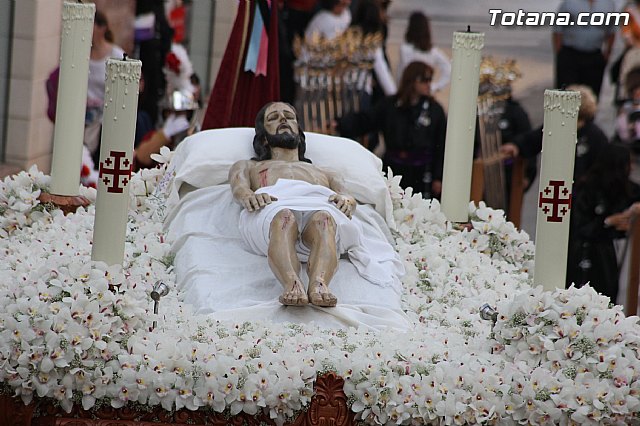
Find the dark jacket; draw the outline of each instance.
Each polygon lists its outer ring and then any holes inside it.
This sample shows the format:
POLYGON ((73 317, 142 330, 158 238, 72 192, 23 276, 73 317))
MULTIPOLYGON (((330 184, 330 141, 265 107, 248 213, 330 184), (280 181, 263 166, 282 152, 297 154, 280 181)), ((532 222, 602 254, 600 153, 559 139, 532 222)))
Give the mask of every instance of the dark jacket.
POLYGON ((613 240, 626 237, 624 233, 604 224, 605 218, 615 213, 621 212, 639 199, 640 189, 636 184, 628 182, 629 191, 620 191, 620 188, 607 188, 603 185, 590 182, 577 183, 572 204, 568 252, 566 286, 575 283, 577 287, 589 283, 597 291, 611 298, 611 302, 615 303, 618 293, 619 266, 613 240), (617 189, 616 194, 612 195, 612 189, 617 189))
POLYGON ((504 104, 504 110, 501 115, 498 124, 498 126, 501 132, 502 143, 514 142, 515 137, 531 130, 531 123, 528 115, 520 103, 509 97, 504 104))
POLYGON ((434 99, 430 97, 424 97, 414 106, 398 106, 396 96, 389 96, 378 102, 372 109, 346 115, 338 120, 338 129, 341 136, 353 138, 375 131, 379 131, 383 133, 386 149, 383 161, 388 165, 399 164, 410 166, 418 166, 429 165, 433 176, 434 180, 441 180, 444 156, 444 147, 446 131, 446 118, 443 107, 434 99))

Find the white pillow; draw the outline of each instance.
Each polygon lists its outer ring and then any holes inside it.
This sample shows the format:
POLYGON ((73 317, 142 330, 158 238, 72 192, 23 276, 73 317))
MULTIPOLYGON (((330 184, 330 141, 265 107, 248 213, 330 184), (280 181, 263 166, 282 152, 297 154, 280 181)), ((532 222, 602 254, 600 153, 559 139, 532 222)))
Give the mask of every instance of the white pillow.
MULTIPOLYGON (((378 157, 358 143, 350 139, 310 132, 305 132, 307 146, 305 156, 318 166, 335 170, 343 177, 348 192, 362 204, 371 204, 385 219, 390 228, 395 229, 395 225, 391 198, 382 171, 382 162, 378 157)), ((179 193, 181 185, 185 183, 198 188, 227 183, 229 168, 238 160, 249 159, 255 156, 252 143, 256 131, 252 128, 226 128, 202 131, 187 138, 177 147, 172 163, 176 173, 172 191, 179 193)))

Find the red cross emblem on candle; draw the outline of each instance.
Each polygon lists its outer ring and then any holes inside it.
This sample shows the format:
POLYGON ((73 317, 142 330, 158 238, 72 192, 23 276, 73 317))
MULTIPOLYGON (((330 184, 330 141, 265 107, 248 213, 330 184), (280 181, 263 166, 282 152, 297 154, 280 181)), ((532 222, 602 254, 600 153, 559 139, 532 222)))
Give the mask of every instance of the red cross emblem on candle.
POLYGON ((547 222, 562 222, 571 207, 571 194, 569 190, 565 185, 565 181, 561 180, 550 180, 548 185, 539 194, 539 207, 547 217, 547 222))
POLYGON ((121 151, 110 151, 110 155, 107 159, 100 163, 99 172, 99 177, 107 187, 107 192, 114 193, 122 193, 129 181, 132 173, 132 163, 125 157, 126 153, 121 151))

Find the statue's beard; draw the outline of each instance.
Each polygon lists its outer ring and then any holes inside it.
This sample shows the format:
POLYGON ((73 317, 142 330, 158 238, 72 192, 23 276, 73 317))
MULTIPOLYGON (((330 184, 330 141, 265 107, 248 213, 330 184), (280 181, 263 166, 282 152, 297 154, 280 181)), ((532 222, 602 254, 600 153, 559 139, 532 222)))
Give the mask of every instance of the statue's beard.
POLYGON ((300 136, 295 134, 286 133, 276 134, 271 134, 267 133, 266 138, 268 145, 272 148, 276 148, 295 149, 299 147, 300 143, 300 136))

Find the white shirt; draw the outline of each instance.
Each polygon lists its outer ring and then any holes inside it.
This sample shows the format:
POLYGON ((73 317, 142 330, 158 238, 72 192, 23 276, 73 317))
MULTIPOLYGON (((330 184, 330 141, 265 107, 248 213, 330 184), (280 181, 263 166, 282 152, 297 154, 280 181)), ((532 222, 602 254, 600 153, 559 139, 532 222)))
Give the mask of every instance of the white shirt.
POLYGON ((449 58, 437 47, 433 47, 428 51, 421 51, 409 43, 403 42, 400 48, 399 59, 397 73, 397 81, 399 81, 405 68, 413 61, 420 61, 425 63, 432 67, 436 72, 437 79, 431 83, 431 90, 434 94, 449 84, 451 77, 451 63, 449 58))
POLYGON ((315 32, 327 39, 332 39, 342 34, 351 23, 351 13, 348 7, 340 15, 336 15, 327 10, 320 10, 315 14, 307 26, 305 32, 305 38, 310 39, 315 32))
POLYGON ((375 51, 373 69, 375 73, 378 83, 383 90, 386 96, 394 95, 397 91, 397 88, 391 72, 389 67, 384 57, 383 51, 381 47, 377 47, 375 51))

